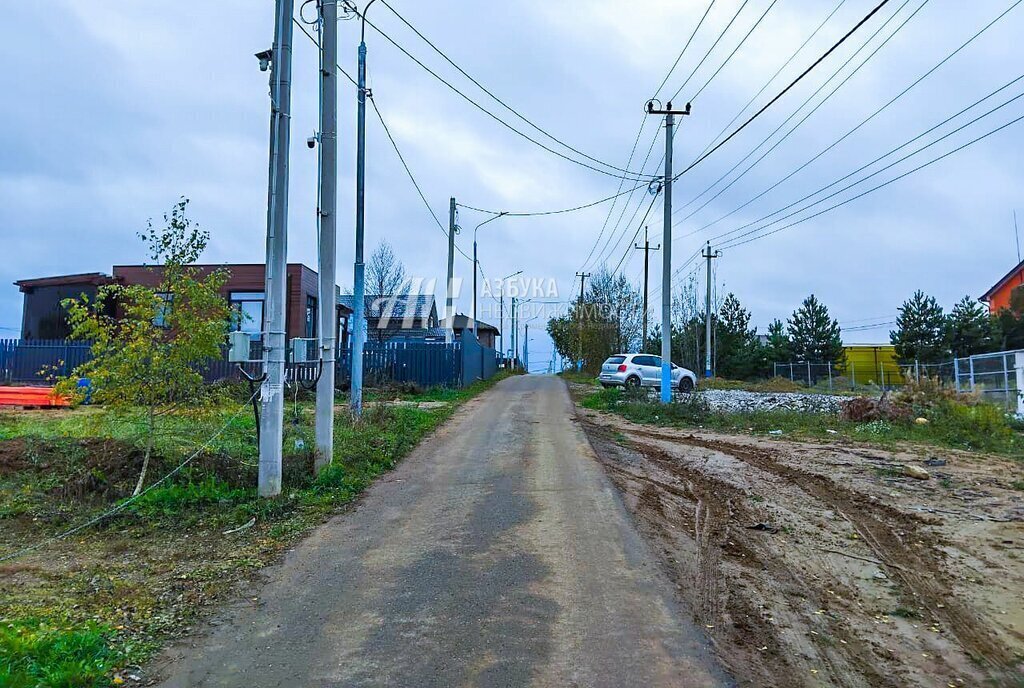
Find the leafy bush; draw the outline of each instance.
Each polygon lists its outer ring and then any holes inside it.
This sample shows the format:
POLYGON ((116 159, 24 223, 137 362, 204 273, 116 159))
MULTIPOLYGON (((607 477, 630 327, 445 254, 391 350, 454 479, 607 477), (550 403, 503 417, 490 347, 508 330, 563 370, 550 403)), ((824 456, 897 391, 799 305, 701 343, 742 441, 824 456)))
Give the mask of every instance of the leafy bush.
POLYGON ((41 686, 80 688, 108 685, 106 677, 117 658, 108 643, 109 630, 96 624, 88 624, 73 631, 57 628, 35 619, 25 619, 17 621, 0 621, 0 684, 6 688, 34 688, 41 686))

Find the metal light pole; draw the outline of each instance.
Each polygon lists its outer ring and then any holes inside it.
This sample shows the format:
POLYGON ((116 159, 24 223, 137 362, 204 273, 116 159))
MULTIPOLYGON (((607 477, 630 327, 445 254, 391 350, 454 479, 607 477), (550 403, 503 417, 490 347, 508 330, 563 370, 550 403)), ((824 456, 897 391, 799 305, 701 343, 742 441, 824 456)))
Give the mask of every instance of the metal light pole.
POLYGON ((662 337, 661 356, 662 361, 661 372, 660 399, 662 403, 669 403, 672 397, 671 370, 671 272, 672 246, 671 241, 672 219, 672 162, 674 115, 690 115, 690 104, 683 110, 673 110, 671 101, 664 110, 654 108, 653 101, 648 101, 647 106, 647 114, 665 114, 666 142, 664 184, 664 217, 663 240, 662 309, 661 333, 662 337))
POLYGON ((477 283, 478 264, 477 255, 477 231, 483 226, 507 214, 504 210, 498 214, 477 225, 474 229, 473 238, 473 307, 474 334, 479 341, 479 335, 477 317, 477 304, 478 300, 477 283))
POLYGON ((503 344, 504 330, 504 307, 503 302, 505 287, 505 280, 509 279, 523 273, 523 269, 501 278, 501 290, 499 298, 499 343, 501 356, 504 361, 505 353, 503 344))
POLYGON ((337 310, 335 290, 336 279, 337 179, 337 81, 338 33, 337 0, 322 0, 320 4, 320 21, 322 30, 320 76, 321 81, 320 148, 319 267, 319 331, 321 367, 316 389, 315 434, 316 445, 315 468, 317 472, 331 463, 333 456, 333 443, 337 310))
POLYGON ((365 303, 364 224, 365 198, 365 131, 367 90, 366 85, 366 65, 365 22, 366 12, 375 0, 371 0, 361 13, 361 39, 358 52, 357 95, 357 145, 355 247, 354 270, 354 301, 350 408, 356 417, 362 416, 363 355, 366 335, 365 326, 365 303))
POLYGON ((287 256, 288 158, 290 138, 292 28, 293 0, 277 0, 273 51, 256 54, 262 70, 271 69, 271 107, 268 206, 265 276, 265 307, 263 341, 263 360, 264 378, 260 396, 262 405, 258 468, 258 492, 262 497, 277 496, 281 490, 285 364, 286 352, 285 311, 287 256))

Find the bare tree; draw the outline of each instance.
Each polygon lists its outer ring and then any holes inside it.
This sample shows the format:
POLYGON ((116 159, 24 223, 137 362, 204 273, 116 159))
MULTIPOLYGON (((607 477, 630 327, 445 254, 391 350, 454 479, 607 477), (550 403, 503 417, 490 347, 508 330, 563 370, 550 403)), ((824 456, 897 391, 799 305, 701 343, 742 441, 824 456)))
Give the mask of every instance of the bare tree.
POLYGON ((389 243, 382 239, 371 256, 366 266, 365 285, 367 317, 378 319, 378 326, 369 334, 379 341, 387 339, 390 322, 396 318, 400 321, 404 314, 405 304, 396 297, 406 297, 410 286, 403 263, 398 258, 389 243))

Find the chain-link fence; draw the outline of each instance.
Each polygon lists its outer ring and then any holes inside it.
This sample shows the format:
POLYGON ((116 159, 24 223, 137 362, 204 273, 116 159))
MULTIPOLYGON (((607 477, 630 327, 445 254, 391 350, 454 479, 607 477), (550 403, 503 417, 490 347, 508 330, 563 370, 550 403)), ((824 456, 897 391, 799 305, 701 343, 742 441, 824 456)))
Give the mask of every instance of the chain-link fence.
POLYGON ((804 386, 830 392, 841 391, 884 391, 902 387, 908 380, 937 379, 946 384, 954 385, 956 365, 954 361, 935 364, 915 363, 900 365, 880 361, 876 366, 853 362, 841 364, 830 362, 815 363, 807 362, 774 363, 773 375, 782 377, 804 386))
POLYGON ((1024 411, 1024 350, 982 354, 954 360, 954 378, 957 391, 978 394, 985 400, 1002 406, 1010 411, 1020 414, 1024 411))

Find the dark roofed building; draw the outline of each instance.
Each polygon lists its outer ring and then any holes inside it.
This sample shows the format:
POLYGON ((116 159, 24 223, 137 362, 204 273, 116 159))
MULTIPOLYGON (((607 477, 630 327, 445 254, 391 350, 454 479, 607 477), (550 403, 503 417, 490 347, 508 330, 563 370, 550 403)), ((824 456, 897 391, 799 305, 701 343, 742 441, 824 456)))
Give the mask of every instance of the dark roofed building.
MULTIPOLYGON (((500 334, 500 330, 496 327, 479 320, 477 329, 479 342, 486 347, 495 348, 496 340, 500 334)), ((461 314, 455 314, 451 320, 452 324, 451 328, 454 332, 455 340, 461 339, 463 333, 467 330, 473 333, 474 327, 473 319, 470 316, 461 314)), ((440 324, 440 329, 442 333, 442 338, 444 332, 449 326, 449 319, 443 319, 440 324)))
MULTIPOLYGON (((397 338, 430 338, 439 326, 438 313, 434 296, 427 294, 409 294, 405 295, 364 295, 364 305, 368 339, 372 341, 385 341, 397 338)), ((355 301, 354 295, 347 294, 339 296, 339 303, 347 309, 354 309, 355 301)))
POLYGON ((112 276, 98 272, 20 280, 14 283, 24 295, 23 314, 21 332, 21 339, 63 339, 70 335, 70 331, 62 301, 71 298, 78 298, 85 294, 90 300, 95 300, 98 287, 116 281, 112 276))

